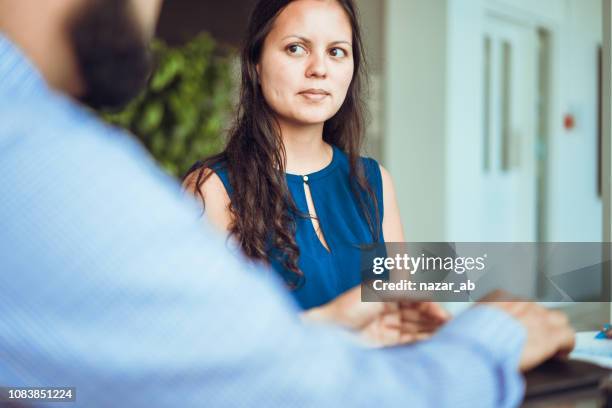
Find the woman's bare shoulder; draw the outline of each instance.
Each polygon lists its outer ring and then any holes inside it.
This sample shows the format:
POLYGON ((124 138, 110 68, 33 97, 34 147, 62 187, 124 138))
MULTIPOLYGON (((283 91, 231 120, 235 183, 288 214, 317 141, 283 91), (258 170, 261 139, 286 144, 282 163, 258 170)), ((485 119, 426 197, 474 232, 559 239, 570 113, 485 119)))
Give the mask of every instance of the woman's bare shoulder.
POLYGON ((222 195, 220 196, 226 195, 229 201, 229 197, 221 179, 211 168, 202 168, 193 171, 184 178, 182 185, 184 190, 196 196, 203 196, 207 201, 209 196, 214 200, 213 196, 222 195))
POLYGON ((230 204, 230 198, 220 177, 211 169, 204 168, 191 172, 183 181, 183 189, 187 192, 195 196, 196 198, 205 209, 205 213, 210 222, 222 230, 228 230, 231 220, 231 216, 229 208, 230 204))

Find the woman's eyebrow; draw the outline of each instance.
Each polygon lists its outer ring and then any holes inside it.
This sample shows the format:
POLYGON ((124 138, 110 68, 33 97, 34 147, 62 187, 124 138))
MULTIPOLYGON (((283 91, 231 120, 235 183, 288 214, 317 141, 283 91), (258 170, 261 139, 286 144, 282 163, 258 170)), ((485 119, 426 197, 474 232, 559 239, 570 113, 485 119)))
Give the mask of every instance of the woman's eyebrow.
POLYGON ((342 40, 343 41, 337 41, 330 43, 330 45, 347 44, 345 45, 352 46, 351 42, 342 40))
POLYGON ((306 38, 306 37, 294 34, 290 35, 289 35, 282 38, 281 41, 284 41, 285 39, 292 38, 296 38, 307 44, 311 44, 313 42, 306 38))
MULTIPOLYGON (((309 45, 311 45, 312 41, 305 37, 300 35, 298 35, 292 34, 294 35, 289 35, 282 38, 281 41, 284 41, 285 39, 292 38, 296 38, 309 45)), ((330 45, 347 44, 345 45, 351 46, 353 46, 352 45, 350 41, 342 40, 337 40, 339 41, 334 41, 328 44, 330 45)))

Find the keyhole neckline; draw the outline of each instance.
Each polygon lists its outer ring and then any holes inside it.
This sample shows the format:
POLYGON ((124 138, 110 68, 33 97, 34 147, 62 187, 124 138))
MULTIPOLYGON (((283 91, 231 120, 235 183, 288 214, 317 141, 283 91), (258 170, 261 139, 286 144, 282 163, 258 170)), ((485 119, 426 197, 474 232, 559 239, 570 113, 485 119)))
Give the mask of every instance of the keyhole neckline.
POLYGON ((311 173, 305 174, 296 174, 286 173, 287 180, 291 182, 295 182, 299 183, 310 182, 324 177, 333 171, 336 166, 338 157, 337 150, 338 148, 332 144, 332 157, 330 162, 326 166, 321 169, 311 173))

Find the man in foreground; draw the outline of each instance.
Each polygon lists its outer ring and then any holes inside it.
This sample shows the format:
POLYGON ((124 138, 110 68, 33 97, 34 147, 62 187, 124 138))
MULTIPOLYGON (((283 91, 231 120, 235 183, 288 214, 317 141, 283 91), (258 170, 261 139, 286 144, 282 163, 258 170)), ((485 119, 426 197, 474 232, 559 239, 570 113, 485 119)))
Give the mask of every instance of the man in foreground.
POLYGON ((301 325, 280 284, 266 271, 250 267, 228 252, 223 241, 196 221, 197 207, 183 198, 178 185, 159 171, 140 146, 125 134, 102 124, 80 104, 86 103, 94 107, 119 105, 136 94, 148 70, 147 40, 153 36, 160 0, 0 0, 0 335, 0 386, 77 387, 77 406, 95 407, 122 406, 385 406, 514 406, 521 401, 523 386, 519 370, 531 368, 555 354, 567 352, 573 345, 573 333, 563 315, 526 302, 499 302, 498 294, 456 318, 430 340, 410 347, 373 351, 360 348, 333 329, 301 325))

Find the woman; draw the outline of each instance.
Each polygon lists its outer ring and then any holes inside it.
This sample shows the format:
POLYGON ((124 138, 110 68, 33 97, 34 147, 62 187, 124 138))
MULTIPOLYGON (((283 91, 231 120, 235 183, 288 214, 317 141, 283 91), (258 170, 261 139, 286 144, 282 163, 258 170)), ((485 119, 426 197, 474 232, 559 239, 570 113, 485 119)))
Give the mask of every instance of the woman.
POLYGON ((356 10, 352 0, 259 0, 252 14, 242 55, 242 80, 238 114, 224 152, 193 166, 184 181, 185 188, 201 199, 211 223, 232 234, 249 258, 270 262, 290 287, 295 298, 309 319, 332 321, 362 331, 368 338, 388 344, 427 336, 446 319, 446 313, 434 303, 369 304, 360 302, 359 247, 364 244, 404 241, 393 184, 389 173, 373 160, 359 157, 364 130, 364 111, 362 98, 363 68, 363 50, 356 10), (381 307, 386 309, 376 325, 363 326, 365 314, 381 312, 381 307))

